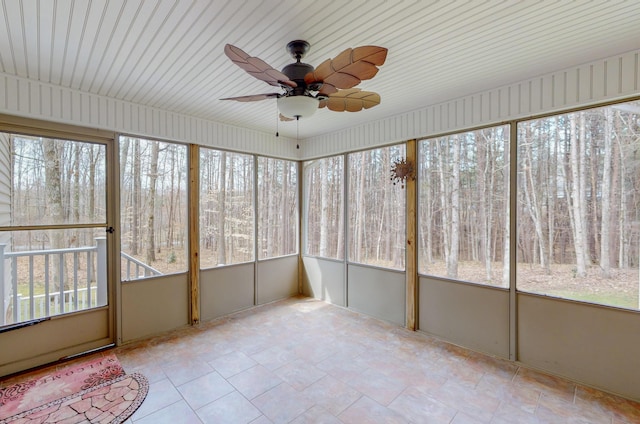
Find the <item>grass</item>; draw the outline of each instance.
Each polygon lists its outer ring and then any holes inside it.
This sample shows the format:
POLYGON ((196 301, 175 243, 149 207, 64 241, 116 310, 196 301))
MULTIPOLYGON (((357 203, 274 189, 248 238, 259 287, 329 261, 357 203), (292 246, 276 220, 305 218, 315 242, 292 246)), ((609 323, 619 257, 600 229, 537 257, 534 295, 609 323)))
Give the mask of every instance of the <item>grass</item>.
POLYGON ((639 301, 637 297, 635 298, 629 296, 622 293, 614 292, 589 293, 558 289, 559 290, 548 290, 544 293, 551 296, 586 302, 630 309, 639 309, 639 301))

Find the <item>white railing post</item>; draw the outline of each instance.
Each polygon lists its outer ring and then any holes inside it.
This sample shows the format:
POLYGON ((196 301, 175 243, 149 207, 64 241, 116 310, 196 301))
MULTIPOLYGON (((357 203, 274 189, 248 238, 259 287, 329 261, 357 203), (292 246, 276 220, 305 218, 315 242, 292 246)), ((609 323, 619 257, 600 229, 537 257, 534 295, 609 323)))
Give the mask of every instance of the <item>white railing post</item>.
POLYGON ((96 271, 97 293, 97 306, 102 306, 107 305, 107 254, 107 242, 106 237, 96 237, 96 250, 97 258, 96 271))
POLYGON ((8 304, 5 297, 5 263, 4 252, 6 244, 0 242, 0 325, 6 325, 6 313, 8 308, 8 304))
POLYGON ((14 316, 14 321, 15 323, 22 322, 22 304, 21 306, 22 300, 22 296, 19 292, 16 297, 17 301, 16 302, 14 316))

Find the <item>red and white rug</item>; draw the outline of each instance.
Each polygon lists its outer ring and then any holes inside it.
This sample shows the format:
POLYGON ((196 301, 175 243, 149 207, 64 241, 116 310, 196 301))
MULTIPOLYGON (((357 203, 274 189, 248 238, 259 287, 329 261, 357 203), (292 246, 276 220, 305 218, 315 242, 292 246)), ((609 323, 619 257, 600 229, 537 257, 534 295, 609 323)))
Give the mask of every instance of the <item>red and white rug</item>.
POLYGON ((148 382, 143 375, 136 373, 129 375, 125 373, 114 354, 102 355, 64 367, 59 366, 48 372, 39 371, 33 377, 11 382, 0 386, 0 424, 11 423, 56 423, 63 422, 122 423, 140 406, 148 391, 148 382))

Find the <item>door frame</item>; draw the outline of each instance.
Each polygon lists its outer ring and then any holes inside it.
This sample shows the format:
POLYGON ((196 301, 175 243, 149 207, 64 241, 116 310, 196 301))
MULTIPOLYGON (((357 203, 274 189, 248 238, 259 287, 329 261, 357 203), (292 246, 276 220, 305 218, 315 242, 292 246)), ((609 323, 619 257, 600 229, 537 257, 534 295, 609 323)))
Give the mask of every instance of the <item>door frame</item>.
MULTIPOLYGON (((118 296, 116 280, 119 261, 118 247, 115 241, 115 232, 106 230, 114 227, 117 222, 117 205, 114 201, 117 193, 117 178, 115 133, 113 132, 4 115, 0 114, 0 131, 7 133, 17 134, 99 144, 105 146, 105 193, 106 211, 104 224, 79 224, 78 228, 104 228, 107 242, 107 260, 106 267, 107 289, 107 305, 53 316, 41 320, 19 323, 14 326, 4 327, 0 333, 0 344, 4 347, 0 351, 0 376, 16 373, 24 370, 113 345, 115 341, 116 329, 116 309, 118 296)), ((35 229, 39 226, 26 226, 24 227, 4 227, 9 231, 35 229)), ((51 225, 52 229, 76 227, 64 224, 59 226, 51 225)))

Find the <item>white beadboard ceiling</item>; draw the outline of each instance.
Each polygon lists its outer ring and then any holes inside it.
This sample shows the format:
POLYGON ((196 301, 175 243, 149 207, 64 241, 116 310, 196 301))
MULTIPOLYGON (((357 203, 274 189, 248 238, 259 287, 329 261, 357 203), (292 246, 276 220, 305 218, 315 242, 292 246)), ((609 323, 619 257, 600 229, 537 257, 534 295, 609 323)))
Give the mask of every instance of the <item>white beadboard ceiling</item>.
POLYGON ((218 100, 225 97, 274 92, 274 87, 255 79, 230 62, 222 50, 228 42, 280 69, 294 61, 284 49, 289 40, 306 39, 312 47, 303 61, 315 66, 349 47, 377 45, 389 48, 387 60, 375 78, 361 83, 358 87, 381 94, 382 104, 371 109, 355 113, 320 110, 312 117, 300 121, 298 131, 295 122, 279 123, 279 134, 304 139, 361 124, 635 49, 640 47, 640 1, 528 0, 490 1, 299 0, 0 0, 0 72, 94 94, 269 133, 276 132, 277 109, 275 100, 247 103, 218 100))

